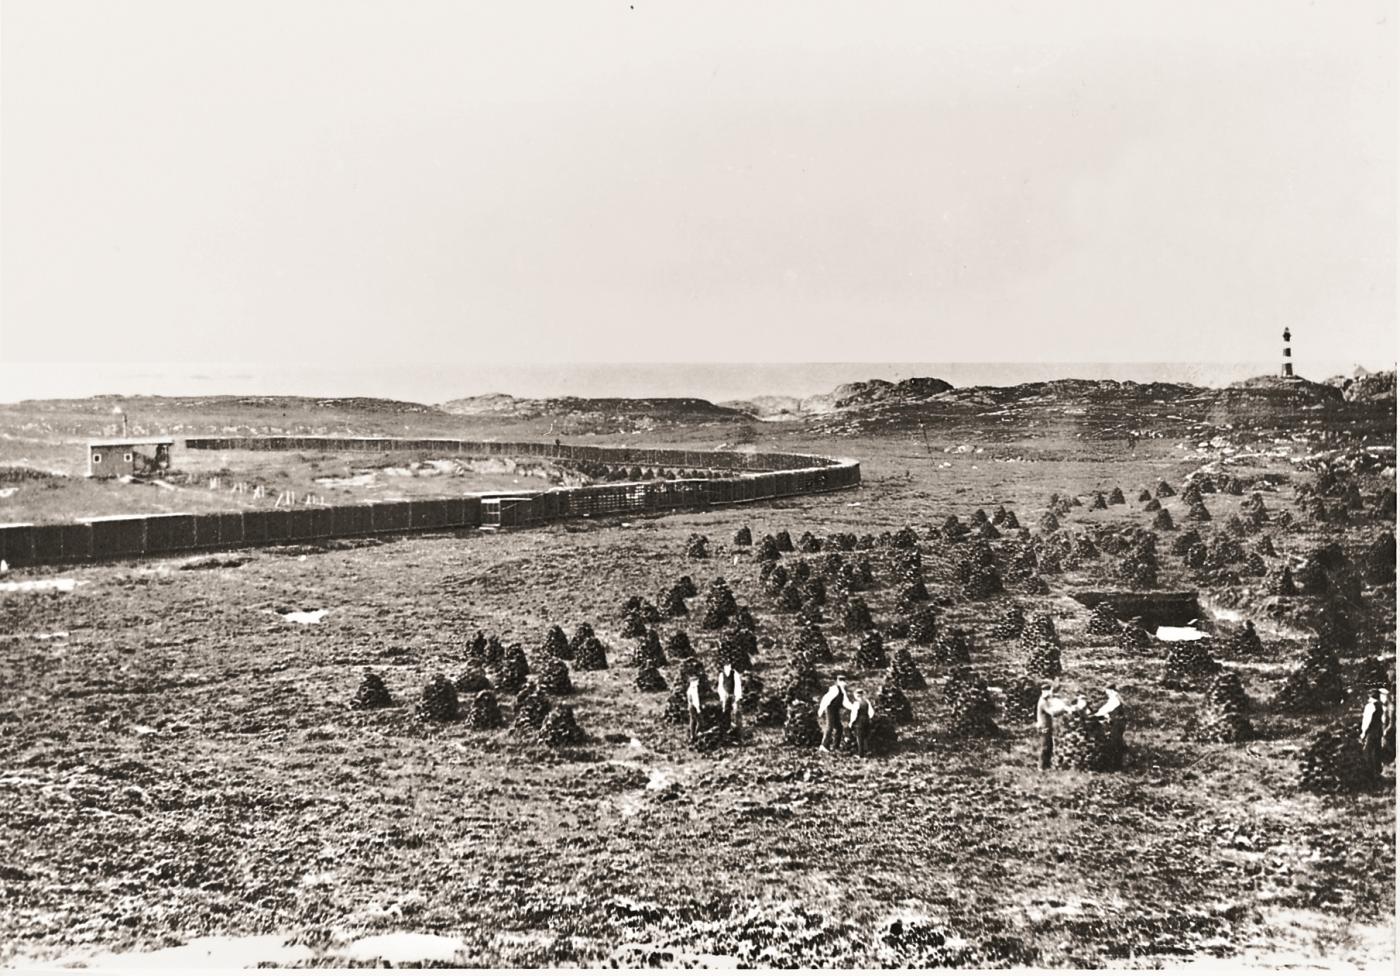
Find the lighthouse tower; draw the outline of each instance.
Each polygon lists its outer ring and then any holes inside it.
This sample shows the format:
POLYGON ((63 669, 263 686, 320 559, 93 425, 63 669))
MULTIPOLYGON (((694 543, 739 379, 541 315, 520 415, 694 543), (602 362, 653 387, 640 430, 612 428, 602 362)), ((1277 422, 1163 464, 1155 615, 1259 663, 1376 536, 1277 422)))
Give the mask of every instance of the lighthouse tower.
POLYGON ((1294 378, 1293 365, 1291 357, 1291 333, 1286 326, 1283 332, 1284 347, 1283 350, 1282 377, 1286 379, 1290 379, 1294 378))

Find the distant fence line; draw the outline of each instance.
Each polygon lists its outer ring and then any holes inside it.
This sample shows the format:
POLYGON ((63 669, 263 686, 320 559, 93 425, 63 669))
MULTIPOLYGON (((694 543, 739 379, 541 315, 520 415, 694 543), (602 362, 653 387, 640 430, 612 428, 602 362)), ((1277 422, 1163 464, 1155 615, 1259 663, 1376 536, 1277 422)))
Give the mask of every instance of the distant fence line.
POLYGON ((162 555, 221 548, 290 544, 335 538, 534 525, 572 518, 699 509, 853 488, 860 484, 860 463, 807 455, 605 447, 428 439, 318 437, 186 438, 186 450, 345 451, 426 451, 461 455, 524 456, 603 464, 690 469, 725 469, 736 473, 716 476, 556 488, 535 492, 465 494, 456 497, 377 501, 284 509, 248 510, 203 514, 160 514, 89 518, 66 523, 0 525, 0 556, 13 566, 61 564, 162 555))

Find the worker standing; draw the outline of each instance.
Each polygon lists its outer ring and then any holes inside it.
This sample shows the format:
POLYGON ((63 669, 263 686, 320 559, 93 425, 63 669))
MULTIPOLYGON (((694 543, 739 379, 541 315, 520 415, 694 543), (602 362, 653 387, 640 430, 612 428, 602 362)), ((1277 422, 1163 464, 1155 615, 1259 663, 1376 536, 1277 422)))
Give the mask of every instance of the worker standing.
POLYGON ((1389 688, 1383 686, 1379 691, 1379 701, 1382 718, 1382 733, 1381 756, 1383 763, 1393 763, 1396 758, 1395 702, 1389 688))
POLYGON ((691 676, 686 693, 689 722, 689 739, 692 744, 696 741, 700 729, 701 719, 701 709, 700 680, 699 676, 691 676))
POLYGON ((729 664, 725 664, 722 669, 718 690, 721 706, 726 723, 737 732, 740 724, 740 702, 743 692, 743 682, 740 673, 729 664))
POLYGON ((873 705, 866 696, 864 690, 857 690, 849 706, 850 714, 849 727, 855 741, 856 752, 859 758, 863 758, 867 756, 869 734, 873 716, 873 705))
POLYGON ((1379 777, 1382 766, 1383 725, 1384 721, 1383 712, 1377 689, 1371 689, 1362 715, 1360 741, 1362 748, 1363 762, 1369 774, 1373 777, 1379 777))
POLYGON ((1121 770, 1125 751, 1124 738, 1127 721, 1127 714, 1120 697, 1113 687, 1104 688, 1108 701, 1095 713, 1095 717, 1099 720, 1106 733, 1108 744, 1108 765, 1110 770, 1121 770))
POLYGON ((1037 704, 1036 713, 1036 725, 1040 738, 1040 752, 1039 767, 1042 771, 1049 770, 1053 753, 1053 720, 1055 716, 1066 713, 1072 709, 1063 699, 1054 696, 1054 685, 1048 682, 1042 685, 1042 692, 1037 704))
POLYGON ((838 675, 833 684, 824 695, 819 704, 818 717, 823 726, 823 735, 820 749, 824 752, 831 752, 839 748, 843 736, 844 726, 842 712, 851 706, 851 700, 846 690, 844 675, 838 675))

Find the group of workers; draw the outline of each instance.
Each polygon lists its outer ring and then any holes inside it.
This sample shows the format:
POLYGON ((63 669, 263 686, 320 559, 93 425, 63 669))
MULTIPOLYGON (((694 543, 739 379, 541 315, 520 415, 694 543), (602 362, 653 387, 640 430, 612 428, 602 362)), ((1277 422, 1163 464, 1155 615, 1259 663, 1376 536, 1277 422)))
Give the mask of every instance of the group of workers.
POLYGON ((833 752, 840 748, 846 731, 850 732, 854 741, 856 754, 863 758, 867 755, 870 729, 874 714, 873 704, 862 689, 848 690, 845 675, 838 675, 821 700, 818 709, 818 718, 822 731, 821 752, 833 752))
MULTIPOLYGON (((737 731, 740 727, 741 717, 741 700, 744 693, 744 681, 740 672, 726 663, 722 668, 717 688, 724 727, 737 731)), ((693 675, 689 681, 686 694, 689 717, 689 736, 692 744, 701 732, 702 716, 701 675, 693 675)))
MULTIPOLYGON (((1040 739, 1039 769, 1047 771, 1050 767, 1054 751, 1054 718, 1059 715, 1088 711, 1088 704, 1081 693, 1072 703, 1056 695, 1056 686, 1047 681, 1042 686, 1036 709, 1036 726, 1040 739)), ((1121 768, 1125 748, 1124 739, 1127 723, 1127 712, 1120 696, 1113 686, 1103 688, 1107 701, 1092 715, 1103 727, 1108 743, 1108 757, 1110 768, 1121 768)))

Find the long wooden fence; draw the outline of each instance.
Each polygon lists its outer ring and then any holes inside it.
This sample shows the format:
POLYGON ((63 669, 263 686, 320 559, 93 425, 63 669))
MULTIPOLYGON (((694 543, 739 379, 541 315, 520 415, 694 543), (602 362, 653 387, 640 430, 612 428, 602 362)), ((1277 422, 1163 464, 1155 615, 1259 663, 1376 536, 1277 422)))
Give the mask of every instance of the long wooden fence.
POLYGON ((0 557, 13 566, 67 564, 99 560, 160 556, 202 550, 302 543, 333 538, 534 525, 566 519, 700 509, 853 488, 861 484, 858 461, 792 454, 703 451, 426 439, 321 437, 186 438, 184 450, 243 450, 351 452, 424 451, 446 456, 529 456, 569 462, 724 472, 702 477, 597 484, 518 493, 496 493, 285 508, 252 509, 204 514, 151 514, 79 519, 72 522, 0 525, 0 557))

